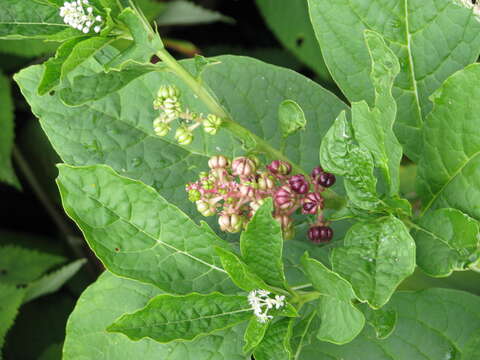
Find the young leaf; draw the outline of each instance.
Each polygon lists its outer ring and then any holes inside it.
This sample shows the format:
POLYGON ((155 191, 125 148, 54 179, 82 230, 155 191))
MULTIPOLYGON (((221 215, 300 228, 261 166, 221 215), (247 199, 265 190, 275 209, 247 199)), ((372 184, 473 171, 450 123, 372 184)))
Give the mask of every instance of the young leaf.
POLYGON ((399 71, 398 60, 393 52, 385 43, 380 35, 372 31, 365 31, 365 39, 371 59, 372 70, 370 75, 375 91, 375 107, 369 108, 368 104, 364 101, 352 103, 352 123, 357 141, 368 149, 373 156, 376 166, 381 169, 389 188, 388 195, 393 196, 398 195, 400 179, 399 175, 400 163, 402 155, 402 148, 393 131, 393 127, 396 115, 397 106, 392 95, 392 88, 394 80, 399 71))
POLYGON ((19 189, 21 188, 12 166, 11 157, 12 148, 14 141, 14 114, 13 103, 11 95, 11 88, 9 79, 0 72, 0 104, 2 104, 2 109, 0 112, 0 181, 5 182, 19 189))
POLYGON ((259 322, 256 316, 252 316, 250 320, 244 334, 244 338, 245 344, 242 351, 246 354, 248 354, 262 341, 269 324, 268 322, 259 322))
POLYGON ((430 276, 441 277, 449 276, 454 271, 461 270, 465 270, 480 257, 480 238, 478 222, 458 210, 449 208, 445 208, 427 212, 424 216, 420 218, 417 225, 414 225, 412 234, 416 242, 417 254, 417 263, 420 268, 430 276))
POLYGON ((59 47, 57 53, 54 58, 50 58, 45 64, 45 70, 41 81, 38 88, 39 95, 44 95, 58 85, 65 76, 90 57, 107 45, 112 40, 108 38, 98 37, 77 37, 66 42, 59 47))
POLYGON ((109 270, 122 276, 153 284, 172 293, 187 293, 192 291, 233 290, 233 286, 214 251, 215 246, 228 248, 228 244, 196 224, 177 208, 166 201, 153 189, 140 182, 119 176, 110 168, 106 166, 73 167, 59 164, 59 177, 57 181, 62 198, 63 205, 67 213, 81 228, 89 245, 109 270))
POLYGON ((59 289, 72 277, 78 272, 81 267, 85 264, 86 260, 84 259, 80 259, 70 263, 51 273, 46 275, 35 281, 29 284, 26 288, 26 293, 22 303, 28 302, 42 296, 56 292, 59 289))
POLYGON ((418 167, 417 178, 418 191, 421 197, 423 206, 423 215, 428 209, 449 208, 456 208, 470 216, 480 220, 480 177, 477 172, 480 167, 480 142, 478 138, 480 103, 476 100, 480 95, 478 84, 480 80, 480 65, 474 64, 451 76, 433 95, 434 108, 427 118, 424 128, 425 144, 424 151, 418 167))
POLYGON ((321 142, 320 153, 320 162, 325 170, 339 175, 344 176, 344 185, 350 201, 354 207, 367 210, 376 210, 379 206, 379 201, 376 189, 376 179, 373 173, 374 167, 373 159, 370 153, 365 147, 355 144, 353 133, 350 123, 348 122, 344 111, 342 111, 321 142))
POLYGON ((248 292, 257 289, 262 289, 272 291, 270 287, 261 279, 249 269, 247 265, 242 262, 235 254, 231 252, 221 248, 217 248, 215 249, 221 260, 222 266, 227 272, 234 283, 240 288, 248 292))
POLYGON ((370 61, 368 51, 363 42, 363 32, 367 29, 381 33, 398 58, 400 65, 400 73, 394 84, 394 96, 398 105, 397 120, 395 124, 395 131, 408 157, 415 161, 419 159, 422 149, 422 136, 420 130, 426 116, 430 111, 432 106, 428 98, 448 76, 477 60, 480 50, 480 37, 471 35, 480 32, 480 24, 470 10, 462 7, 454 1, 444 0, 402 0, 394 3, 364 0, 353 1, 347 0, 308 0, 312 23, 326 63, 334 79, 351 102, 365 100, 370 106, 374 103, 374 87, 369 77, 370 61))
POLYGON ((295 133, 299 130, 304 130, 306 125, 306 120, 304 112, 301 108, 295 101, 291 100, 284 100, 279 106, 278 113, 280 128, 282 132, 282 136, 285 138, 295 133))
POLYGON ((310 258, 305 254, 301 261, 303 268, 314 287, 320 294, 318 306, 318 315, 321 320, 321 324, 317 334, 318 338, 323 341, 331 342, 335 344, 344 344, 350 342, 360 333, 363 328, 365 323, 365 319, 361 311, 356 308, 352 303, 355 297, 352 287, 347 281, 334 272, 330 271, 321 263, 314 259, 310 258))
POLYGON ((371 307, 376 309, 382 307, 389 300, 399 283, 414 272, 415 266, 415 244, 404 224, 394 216, 390 216, 355 224, 350 228, 345 237, 343 247, 333 249, 331 256, 332 269, 351 283, 358 298, 362 301, 367 301, 371 307))
POLYGON ((192 341, 163 344, 147 338, 137 341, 132 341, 122 334, 106 332, 106 328, 122 315, 136 310, 145 306, 150 299, 160 293, 157 287, 135 281, 117 277, 106 271, 96 282, 89 286, 81 296, 67 323, 66 335, 63 358, 69 360, 82 358, 100 360, 128 360, 137 359, 140 353, 143 360, 151 360, 165 359, 174 360, 245 360, 242 350, 244 326, 240 325, 205 336, 192 341))
POLYGON ((37 279, 49 269, 66 261, 64 257, 60 256, 14 246, 5 246, 0 248, 0 268, 2 271, 0 274, 0 282, 3 282, 14 285, 25 285, 37 279))
POLYGON ((216 331, 228 328, 247 320, 252 316, 252 310, 245 296, 224 295, 219 293, 213 293, 204 295, 194 293, 182 296, 159 295, 152 299, 144 308, 133 313, 124 315, 106 329, 111 332, 121 332, 133 340, 138 340, 147 337, 162 343, 166 343, 177 340, 192 340, 198 337, 207 335, 216 331))
POLYGON ((371 325, 375 331, 376 337, 379 339, 386 339, 395 329, 396 324, 397 320, 397 313, 395 310, 382 308, 383 309, 373 310, 369 306, 364 306, 363 308, 367 323, 371 325))
POLYGON ((191 25, 206 24, 219 21, 227 23, 234 23, 235 20, 218 12, 207 9, 193 3, 193 2, 182 0, 177 0, 167 4, 165 9, 156 20, 156 23, 161 26, 180 25, 191 25))
POLYGON ((19 308, 22 303, 22 300, 26 289, 20 289, 13 285, 2 283, 0 281, 0 359, 1 357, 1 353, 5 339, 5 335, 9 329, 13 324, 19 308))
POLYGON ((273 207, 272 199, 268 198, 265 202, 257 211, 249 222, 245 231, 241 233, 240 244, 243 259, 252 271, 269 284, 281 288, 285 288, 285 278, 282 258, 283 242, 282 232, 280 224, 272 217, 273 207))
POLYGON ((290 343, 294 319, 283 318, 269 325, 261 343, 254 349, 254 356, 255 360, 268 360, 272 359, 279 360, 288 360, 292 359, 292 351, 290 343))
POLYGON ((473 360, 478 357, 466 357, 469 345, 472 340, 478 339, 478 330, 480 326, 480 297, 464 292, 446 289, 429 289, 418 292, 400 292, 395 294, 387 307, 397 313, 397 321, 395 329, 387 339, 378 339, 368 326, 356 340, 346 345, 340 346, 317 341, 306 347, 300 356, 301 360, 314 360, 325 358, 331 360, 408 360, 419 359, 428 360, 451 359, 464 359, 473 360))

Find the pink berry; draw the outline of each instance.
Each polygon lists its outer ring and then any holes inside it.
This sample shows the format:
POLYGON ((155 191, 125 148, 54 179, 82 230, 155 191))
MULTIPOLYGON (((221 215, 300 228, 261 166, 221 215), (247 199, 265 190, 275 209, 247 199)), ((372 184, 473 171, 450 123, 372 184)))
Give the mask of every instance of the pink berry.
POLYGON ((276 160, 272 161, 268 166, 267 164, 267 168, 272 174, 287 175, 291 173, 292 168, 290 163, 280 160, 276 160))
POLYGON ((289 183, 293 191, 294 191, 299 194, 305 194, 307 193, 309 189, 309 185, 304 176, 305 175, 298 174, 300 175, 296 175, 292 176, 289 180, 289 183))

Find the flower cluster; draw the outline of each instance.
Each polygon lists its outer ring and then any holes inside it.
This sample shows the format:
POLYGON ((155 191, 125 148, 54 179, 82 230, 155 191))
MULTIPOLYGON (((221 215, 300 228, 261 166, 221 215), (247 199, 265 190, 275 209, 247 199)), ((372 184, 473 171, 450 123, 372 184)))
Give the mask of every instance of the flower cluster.
POLYGON ((183 110, 180 100, 180 92, 175 86, 165 85, 159 88, 157 95, 153 103, 154 109, 161 111, 159 116, 153 122, 154 131, 157 135, 162 137, 167 135, 171 129, 171 123, 179 119, 179 125, 175 133, 175 138, 180 145, 189 145, 193 140, 193 131, 198 127, 202 125, 205 132, 211 135, 215 135, 223 120, 214 114, 210 114, 205 117, 201 114, 192 112, 188 109, 183 110))
POLYGON ((60 15, 63 19, 66 24, 85 33, 89 33, 92 26, 95 33, 100 32, 102 23, 102 17, 99 15, 95 15, 94 12, 93 7, 89 5, 89 0, 76 0, 78 1, 66 2, 60 9, 60 15))
POLYGON ((207 216, 219 215, 218 221, 222 231, 234 233, 242 230, 267 197, 271 197, 274 201, 273 217, 280 223, 285 240, 294 237, 294 229, 292 216, 299 208, 303 214, 315 216, 315 220, 308 234, 311 241, 317 243, 329 241, 333 235, 332 229, 325 225, 322 212, 324 201, 320 193, 335 183, 335 175, 323 171, 320 167, 316 167, 309 176, 298 174, 291 175, 292 167, 290 163, 279 160, 275 160, 262 169, 258 159, 254 157, 238 157, 231 161, 224 156, 212 156, 208 163, 210 171, 200 173, 198 181, 186 184, 189 200, 196 203, 197 209, 202 215, 207 216))
POLYGON ((254 290, 249 293, 248 297, 248 301, 251 306, 253 311, 259 322, 264 323, 273 318, 274 316, 268 315, 268 311, 273 308, 278 309, 282 308, 285 304, 285 296, 277 295, 273 298, 270 297, 270 292, 266 290, 254 290))

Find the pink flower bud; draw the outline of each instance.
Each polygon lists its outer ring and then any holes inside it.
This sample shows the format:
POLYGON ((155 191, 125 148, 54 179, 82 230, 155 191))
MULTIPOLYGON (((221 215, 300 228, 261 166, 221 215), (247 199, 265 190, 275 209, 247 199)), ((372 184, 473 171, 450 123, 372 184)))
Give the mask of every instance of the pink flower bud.
POLYGON ((224 214, 219 217, 218 222, 222 231, 230 232, 231 233, 235 233, 239 232, 242 228, 244 222, 244 218, 241 216, 236 214, 226 215, 228 214, 224 214))
POLYGON ((292 167, 290 163, 280 160, 276 160, 272 161, 268 166, 267 164, 267 168, 272 174, 287 175, 291 173, 292 167))
POLYGON ((278 209, 282 210, 286 210, 291 208, 294 206, 295 202, 294 195, 291 190, 289 186, 283 185, 275 194, 274 199, 275 205, 278 209))
POLYGON ((232 165, 232 174, 238 176, 249 176, 253 174, 256 170, 256 167, 254 161, 246 157, 238 157, 233 160, 232 165))
POLYGON ((293 191, 294 191, 299 194, 305 194, 308 192, 309 188, 309 184, 306 180, 304 176, 305 175, 298 174, 300 175, 296 175, 292 176, 289 180, 289 183, 293 191))
POLYGON ((319 208, 323 208, 323 198, 317 193, 310 192, 312 193, 308 193, 302 201, 302 212, 305 214, 316 214, 319 208))
POLYGON ((213 156, 209 159, 208 164, 208 166, 212 169, 224 168, 228 166, 229 162, 228 158, 227 158, 224 156, 219 155, 217 156, 213 156))

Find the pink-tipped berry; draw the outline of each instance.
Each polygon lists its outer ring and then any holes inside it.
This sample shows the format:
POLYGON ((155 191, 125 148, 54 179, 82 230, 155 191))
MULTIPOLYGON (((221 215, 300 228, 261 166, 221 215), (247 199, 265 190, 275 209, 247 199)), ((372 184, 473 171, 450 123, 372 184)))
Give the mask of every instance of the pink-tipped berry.
POLYGON ((267 168, 272 174, 287 175, 291 173, 292 168, 291 164, 285 161, 279 160, 273 160, 268 166, 267 164, 267 168))
POLYGON ((225 156, 217 155, 211 157, 208 162, 208 166, 212 169, 224 168, 228 166, 229 164, 229 160, 225 156))
POLYGON ((309 185, 304 176, 305 175, 298 174, 300 175, 295 175, 290 178, 289 181, 290 186, 294 192, 298 193, 299 194, 305 194, 307 193, 309 189, 309 185))
POLYGON ((254 161, 249 158, 245 157, 238 157, 233 160, 232 165, 232 174, 238 176, 248 176, 253 175, 256 170, 256 166, 254 161))
POLYGON ((294 206, 295 202, 294 195, 290 187, 285 185, 280 188, 275 194, 274 199, 275 205, 278 209, 282 210, 286 210, 291 208, 294 206))
POLYGON ((318 210, 323 208, 323 200, 318 193, 316 193, 310 192, 312 193, 308 193, 302 201, 302 212, 305 214, 315 214, 319 211, 318 210))

